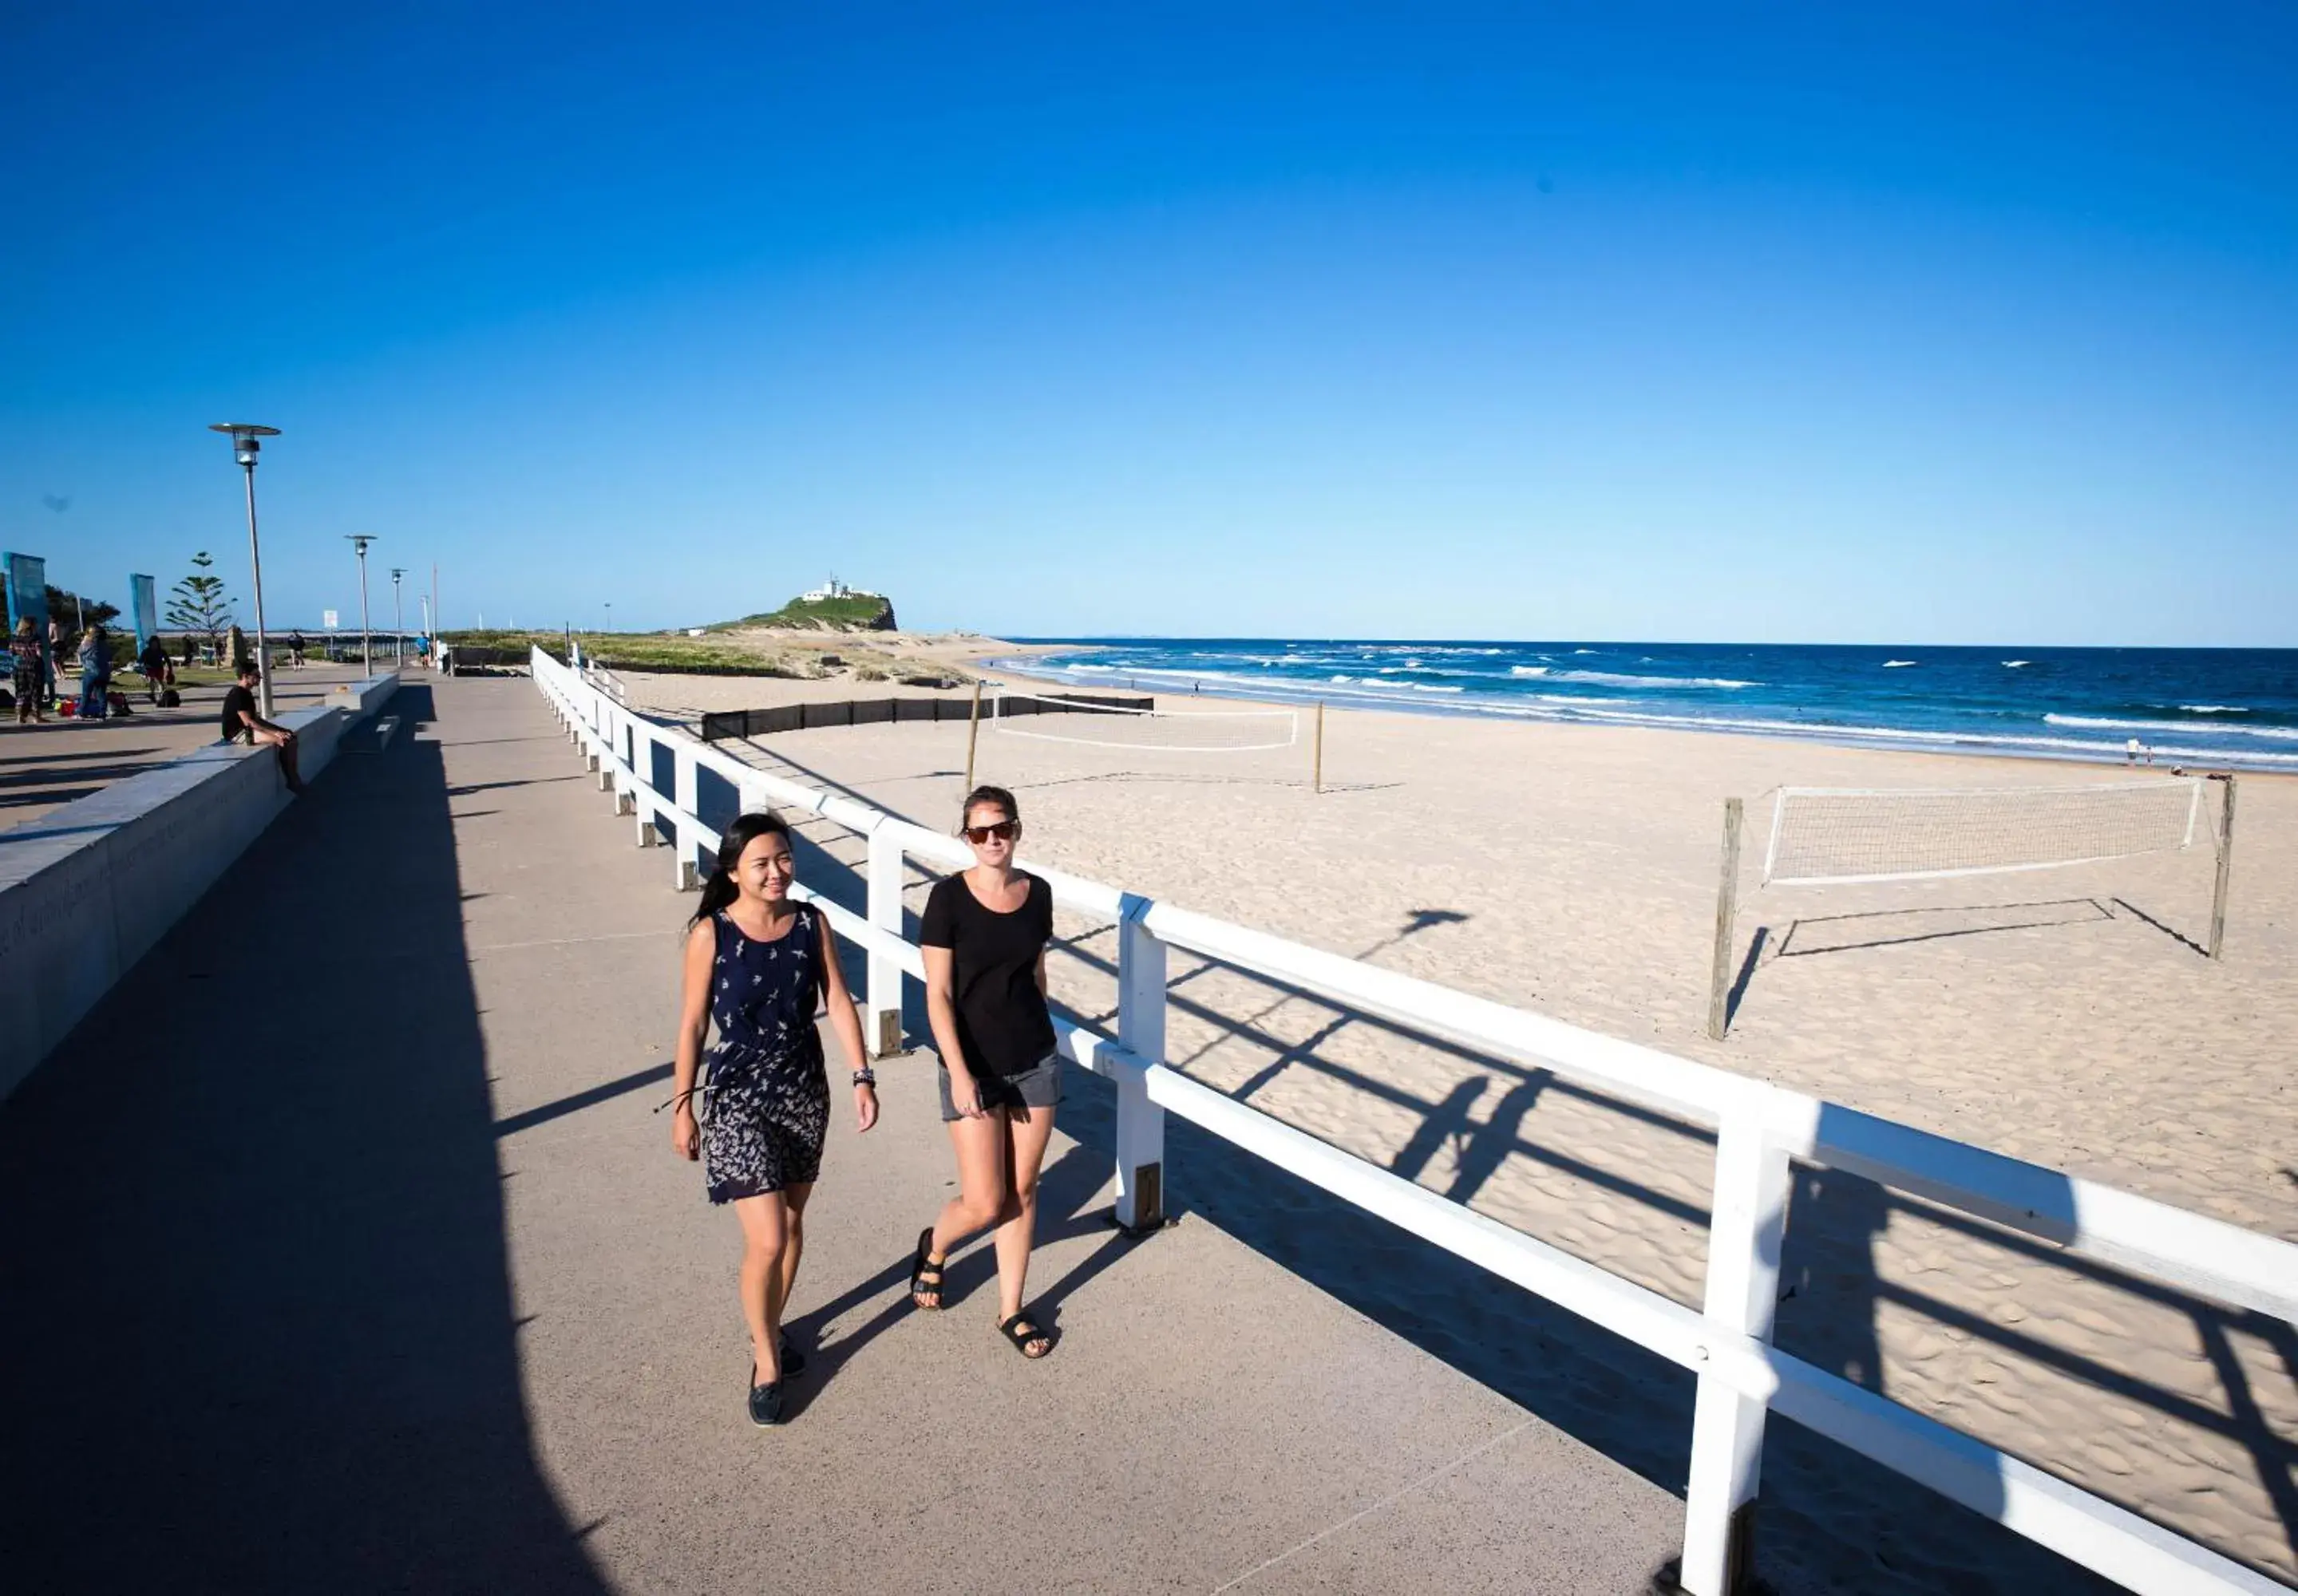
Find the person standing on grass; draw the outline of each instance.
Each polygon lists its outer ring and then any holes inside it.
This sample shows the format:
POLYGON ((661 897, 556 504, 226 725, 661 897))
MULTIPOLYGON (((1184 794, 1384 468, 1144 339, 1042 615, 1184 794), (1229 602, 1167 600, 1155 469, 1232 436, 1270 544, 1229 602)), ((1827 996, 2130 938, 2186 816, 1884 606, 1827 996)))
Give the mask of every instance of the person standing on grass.
POLYGON ((83 720, 103 720, 108 714, 107 695, 110 679, 109 640, 103 625, 87 627, 79 642, 79 655, 81 675, 81 694, 78 717, 83 720))
POLYGON ((769 810, 741 815, 728 827, 688 932, 674 1074, 673 1146, 679 1157, 705 1161, 708 1199, 733 1205, 745 1238, 739 1291, 754 1355, 747 1388, 749 1417, 761 1427, 782 1422, 785 1382, 805 1365, 782 1332, 781 1321, 803 1250, 803 1215, 819 1173, 831 1105, 825 1060, 814 1017, 822 1003, 841 1047, 856 1065, 852 1079, 858 1129, 867 1132, 878 1120, 874 1074, 866 1065, 859 1024, 824 917, 790 898, 794 877, 789 827, 769 810), (719 1040, 705 1059, 703 1041, 715 1020, 719 1040))
POLYGON ((998 1329, 1024 1357, 1046 1356, 1053 1340, 1022 1304, 1034 1231, 1038 1176, 1061 1096, 1060 1060, 1046 996, 1045 950, 1052 936, 1052 894, 1048 882, 1013 867, 1021 827, 1016 801, 1005 789, 983 785, 966 796, 960 831, 975 856, 974 867, 937 883, 922 917, 921 942, 931 1028, 941 1058, 941 1111, 955 1150, 960 1190, 919 1237, 911 1275, 912 1300, 923 1310, 942 1308, 942 1273, 947 1252, 972 1233, 993 1225, 999 1287, 998 1329))
POLYGON ((41 640, 30 617, 21 618, 9 642, 17 724, 45 723, 44 660, 41 640))
POLYGON ((298 796, 305 790, 298 770, 298 745, 295 733, 260 716, 254 690, 260 679, 260 668, 251 660, 241 661, 236 675, 236 683, 226 695, 220 715, 221 741, 227 744, 242 741, 253 745, 276 746, 287 789, 298 796))
POLYGON ((147 638, 137 660, 145 678, 148 700, 154 707, 158 704, 169 671, 168 657, 161 638, 155 634, 147 638))

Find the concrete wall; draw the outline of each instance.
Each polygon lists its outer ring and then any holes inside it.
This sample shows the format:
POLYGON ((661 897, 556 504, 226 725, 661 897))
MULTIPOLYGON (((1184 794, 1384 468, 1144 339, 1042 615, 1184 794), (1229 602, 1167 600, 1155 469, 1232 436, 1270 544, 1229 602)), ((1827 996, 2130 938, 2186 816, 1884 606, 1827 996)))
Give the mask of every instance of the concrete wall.
MULTIPOLYGON (((192 907, 289 802, 274 751, 218 744, 137 774, 0 835, 0 1098, 5 1098, 58 1045, 102 996, 192 907)), ((400 683, 393 673, 351 685, 328 704, 288 712, 278 722, 298 733, 300 772, 308 780, 327 767, 345 732, 387 701, 400 683)))

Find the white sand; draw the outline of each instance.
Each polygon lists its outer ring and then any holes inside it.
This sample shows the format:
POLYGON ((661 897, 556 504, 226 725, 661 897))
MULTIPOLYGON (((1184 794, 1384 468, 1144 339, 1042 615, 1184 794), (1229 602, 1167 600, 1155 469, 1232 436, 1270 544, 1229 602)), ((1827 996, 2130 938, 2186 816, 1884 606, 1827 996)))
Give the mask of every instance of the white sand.
MULTIPOLYGON (((2211 851, 2026 875, 1742 895, 1740 949, 1761 926, 1768 948, 1726 1043, 1703 1035, 1723 798, 1779 786, 1986 786, 2121 779, 2115 769, 1850 749, 1784 740, 1336 712, 1328 721, 1326 794, 1307 788, 1307 745, 1278 754, 1182 755, 1066 746, 984 733, 978 774, 1015 788, 1026 810, 1025 857, 2298 1240, 2298 1101, 2289 1062, 2298 1009, 2298 781, 2244 777, 2226 960, 2199 957, 2211 892, 2211 851)), ((2267 1570, 2297 1577, 2298 1342, 2287 1330, 2084 1266, 1817 1171, 1798 1186, 1779 1336, 1783 1345, 2267 1570)), ((1169 1051, 1178 1066, 1292 1123, 1688 1304, 1701 1293, 1710 1142, 1517 1066, 1444 1049, 1177 953, 1169 1051)), ((759 763, 829 777, 925 824, 954 824, 966 728, 915 724, 790 733, 753 748, 759 763)), ((1113 1009, 1113 933, 1063 917, 1055 994, 1089 1019, 1113 1009)))

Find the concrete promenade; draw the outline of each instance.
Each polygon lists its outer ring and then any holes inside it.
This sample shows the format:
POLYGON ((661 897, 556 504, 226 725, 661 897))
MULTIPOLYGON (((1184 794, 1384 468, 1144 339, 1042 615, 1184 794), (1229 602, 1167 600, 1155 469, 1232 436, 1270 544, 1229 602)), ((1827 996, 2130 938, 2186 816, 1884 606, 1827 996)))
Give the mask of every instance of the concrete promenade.
POLYGON ((1681 1501, 1337 1302, 1192 1207, 1193 1181, 1241 1189, 1226 1152, 1177 1136, 1167 1177, 1181 1222, 1137 1245, 1105 1228, 1110 1107, 1100 1083, 1075 1073, 1046 1177, 1033 1297, 1062 1337, 1048 1362, 1029 1365, 996 1337, 987 1247, 958 1255, 947 1312, 913 1312, 903 1290, 909 1244, 952 1182, 927 1054, 880 1065, 885 1121, 857 1138, 843 1086, 792 1324, 813 1359, 785 1428, 756 1431, 741 1411, 748 1354, 732 1296, 736 1224, 702 1199, 699 1171, 671 1157, 665 1117, 678 934, 693 901, 668 891, 662 853, 635 849, 525 679, 414 679, 393 702, 402 733, 376 756, 337 761, 0 1111, 1 1543, 12 1586, 29 1591, 1393 1591, 1638 1592, 1676 1550, 1681 1501), (359 901, 370 923, 356 938, 300 929, 298 910, 359 901))
MULTIPOLYGON (((12 710, 0 713, 0 828, 28 823, 128 776, 217 742, 225 684, 184 685, 179 707, 161 710, 146 703, 141 676, 120 675, 113 685, 131 699, 131 714, 91 722, 51 714, 44 723, 18 726, 12 710)), ((276 716, 324 703, 334 686, 360 680, 364 673, 358 666, 318 662, 299 670, 282 666, 274 683, 276 716)))

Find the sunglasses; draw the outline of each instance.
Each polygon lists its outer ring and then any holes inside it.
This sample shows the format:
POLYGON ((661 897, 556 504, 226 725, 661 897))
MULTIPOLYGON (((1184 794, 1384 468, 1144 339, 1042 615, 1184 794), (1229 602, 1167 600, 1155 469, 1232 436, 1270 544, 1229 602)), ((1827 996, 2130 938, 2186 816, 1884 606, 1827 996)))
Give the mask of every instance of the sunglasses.
POLYGON ((1019 821, 1008 819, 988 826, 961 827, 961 834, 968 843, 979 845, 985 844, 994 838, 1008 842, 1013 841, 1019 832, 1019 821))

